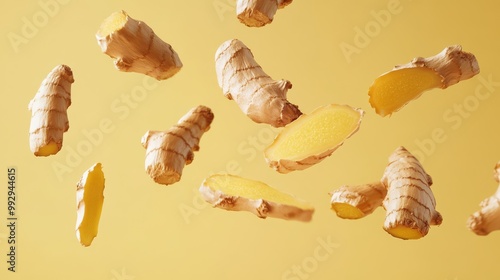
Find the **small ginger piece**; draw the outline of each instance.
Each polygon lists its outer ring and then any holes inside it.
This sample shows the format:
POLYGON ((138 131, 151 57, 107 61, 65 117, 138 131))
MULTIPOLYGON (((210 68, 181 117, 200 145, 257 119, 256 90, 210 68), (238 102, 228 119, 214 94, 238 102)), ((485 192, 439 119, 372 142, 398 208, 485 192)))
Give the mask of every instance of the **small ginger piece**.
POLYGON ((164 131, 147 131, 141 140, 141 143, 146 150, 145 167, 146 171, 155 182, 160 184, 169 185, 177 182, 180 180, 184 166, 191 163, 194 157, 194 151, 199 151, 199 141, 204 132, 208 131, 214 116, 210 108, 203 106, 199 106, 192 109, 179 120, 178 123, 168 130, 164 131))
POLYGON ((240 22, 250 27, 261 27, 268 24, 272 22, 277 10, 283 8, 292 2, 294 0, 238 0, 236 8, 237 16, 240 22))
POLYGON ((384 229, 390 234, 395 237, 403 239, 418 239, 425 236, 428 233, 430 225, 440 225, 442 222, 442 217, 440 213, 435 210, 436 202, 433 194, 430 188, 432 184, 432 178, 426 173, 418 160, 403 147, 398 147, 389 158, 389 163, 385 170, 384 174, 381 181, 387 188, 387 195, 382 204, 386 210, 386 217, 384 225, 384 229))
POLYGON ((28 108, 31 112, 31 121, 29 130, 30 148, 35 156, 47 156, 56 154, 61 150, 63 142, 63 133, 69 129, 69 123, 67 113, 67 109, 71 104, 71 84, 74 82, 72 70, 67 65, 58 65, 53 69, 43 81, 38 91, 35 96, 29 103, 28 108))
POLYGON ((99 223, 103 205, 104 198, 103 193, 105 186, 105 180, 102 168, 101 163, 96 163, 85 172, 77 184, 76 195, 77 212, 76 233, 77 238, 81 244, 86 247, 91 245, 92 241, 97 236, 99 223))
POLYGON ((336 213, 338 217, 345 219, 358 219, 370 214, 378 207, 382 205, 384 199, 387 193, 386 187, 380 182, 375 183, 349 186, 347 185, 341 187, 331 193, 331 207, 336 213))
POLYGON ((216 174, 210 176, 204 180, 199 190, 204 199, 215 207, 233 211, 247 211, 252 213, 261 218, 265 218, 269 217, 307 222, 311 220, 313 215, 314 209, 311 205, 296 198, 290 195, 277 190, 262 182, 248 179, 228 174, 216 174))
POLYGON ((474 55, 463 51, 460 45, 456 45, 445 48, 442 52, 434 56, 426 58, 419 57, 415 58, 408 64, 397 66, 392 70, 378 77, 371 86, 369 90, 369 101, 371 105, 380 116, 385 116, 390 115, 403 107, 412 100, 416 99, 425 91, 436 88, 440 88, 444 89, 459 82, 470 78, 479 73, 480 69, 477 61, 474 55))
POLYGON ((297 170, 302 170, 320 162, 325 158, 331 155, 347 139, 357 131, 360 125, 364 112, 363 110, 353 108, 347 105, 342 105, 333 104, 324 106, 318 108, 308 115, 301 115, 298 119, 291 123, 282 130, 270 146, 266 148, 265 153, 266 160, 270 166, 280 173, 286 173, 297 170))
POLYGON ((287 92, 292 86, 290 82, 286 80, 275 81, 265 73, 255 60, 249 48, 237 39, 225 41, 217 50, 215 57, 217 78, 224 95, 229 99, 235 101, 243 112, 255 122, 260 123, 266 123, 276 127, 282 127, 286 125, 299 117, 301 113, 297 106, 289 102, 286 98, 287 92))
POLYGON ((104 20, 96 35, 98 43, 104 53, 115 59, 114 64, 119 71, 141 73, 150 76, 159 80, 164 80, 171 77, 179 71, 183 65, 177 54, 169 44, 161 40, 146 23, 133 19, 124 11, 120 11, 112 14, 104 20))
MULTIPOLYGON (((482 201, 480 204, 481 209, 470 216, 467 222, 467 227, 476 234, 483 236, 487 235, 493 231, 500 230, 500 184, 496 192, 496 193, 482 201)), ((500 183, 500 162, 498 162, 495 167, 494 177, 497 183, 500 183)))

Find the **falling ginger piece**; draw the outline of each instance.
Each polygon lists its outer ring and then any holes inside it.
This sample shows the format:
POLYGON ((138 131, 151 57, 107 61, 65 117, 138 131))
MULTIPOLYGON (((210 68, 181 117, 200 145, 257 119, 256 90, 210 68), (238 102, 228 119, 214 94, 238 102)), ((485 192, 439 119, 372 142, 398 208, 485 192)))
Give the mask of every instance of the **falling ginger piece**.
POLYGON ((90 246, 93 240, 97 236, 99 223, 101 215, 104 198, 103 194, 105 178, 102 169, 101 163, 96 163, 85 172, 77 185, 76 199, 77 207, 76 237, 84 247, 90 246))
POLYGON ((244 45, 241 41, 234 39, 225 42, 217 49, 215 57, 217 78, 224 95, 229 99, 235 101, 243 112, 255 122, 260 123, 266 123, 276 127, 282 127, 286 125, 299 117, 301 113, 297 106, 289 102, 286 98, 287 91, 293 86, 288 80, 275 81, 265 73, 255 60, 249 48, 244 45))
POLYGON ((71 104, 71 85, 74 81, 71 69, 65 65, 58 65, 53 69, 43 81, 38 91, 35 96, 29 103, 28 108, 32 114, 29 132, 30 138, 30 148, 35 156, 47 156, 56 154, 61 150, 63 142, 63 133, 69 129, 69 123, 67 113, 67 109, 71 104))
POLYGON ((392 70, 378 77, 371 86, 369 90, 369 101, 371 105, 379 115, 384 116, 390 115, 400 109, 412 100, 416 99, 425 91, 436 88, 440 88, 444 89, 459 82, 470 78, 479 73, 480 69, 474 54, 463 52, 461 46, 455 45, 446 48, 437 55, 427 58, 417 57, 407 64, 397 66, 392 70))
POLYGON ((358 219, 370 214, 377 208, 382 205, 384 199, 387 193, 386 187, 380 182, 375 182, 377 183, 350 186, 343 186, 331 193, 331 207, 336 213, 338 217, 345 219, 358 219))
POLYGON ((266 148, 265 153, 266 160, 270 166, 280 173, 287 173, 296 170, 302 170, 322 161, 325 158, 331 155, 347 139, 358 130, 364 113, 363 110, 353 108, 347 105, 340 105, 332 104, 318 108, 308 115, 303 115, 283 129, 270 146, 266 148))
MULTIPOLYGON (((500 185, 496 192, 496 193, 482 201, 480 204, 481 209, 470 216, 467 222, 467 227, 476 234, 484 236, 487 235, 493 231, 500 230, 500 185)), ((500 184, 500 162, 498 162, 495 167, 494 179, 500 184)))
POLYGON ((155 78, 158 80, 164 80, 171 77, 181 69, 182 65, 177 53, 173 50, 172 46, 160 39, 146 23, 133 19, 125 11, 120 11, 114 13, 104 20, 96 35, 98 43, 104 53, 115 59, 115 67, 121 71, 141 73, 155 78))
POLYGON ((145 167, 146 171, 155 182, 160 184, 169 185, 177 182, 180 180, 184 166, 191 163, 194 157, 193 151, 198 151, 200 139, 204 132, 208 131, 214 116, 212 112, 208 107, 203 106, 199 106, 192 109, 178 121, 178 123, 168 130, 164 131, 149 131, 141 138, 141 143, 146 150, 145 167))
POLYGON ((269 217, 307 222, 311 220, 314 210, 312 206, 288 194, 279 191, 262 182, 252 180, 228 174, 215 174, 205 179, 202 184, 199 190, 204 199, 215 207, 233 211, 247 211, 252 213, 261 218, 265 218, 269 217))
POLYGON ((426 173, 418 160, 403 147, 398 147, 389 158, 389 163, 385 170, 383 177, 381 181, 387 188, 387 195, 383 201, 383 205, 386 210, 386 217, 384 225, 384 229, 390 234, 395 237, 403 239, 418 239, 425 236, 428 233, 430 225, 440 225, 442 222, 442 217, 440 213, 435 210, 436 202, 433 194, 430 188, 432 184, 432 177, 426 173))
POLYGON ((238 0, 236 8, 237 14, 238 19, 244 24, 250 27, 261 27, 272 22, 275 14, 277 10, 283 8, 292 2, 294 0, 238 0))

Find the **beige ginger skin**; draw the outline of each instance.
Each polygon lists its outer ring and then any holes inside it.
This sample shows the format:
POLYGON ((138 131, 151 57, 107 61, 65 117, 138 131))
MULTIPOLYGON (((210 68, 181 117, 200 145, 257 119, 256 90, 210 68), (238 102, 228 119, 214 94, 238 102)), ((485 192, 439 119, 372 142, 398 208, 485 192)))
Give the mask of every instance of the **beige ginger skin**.
POLYGON ((203 106, 199 106, 192 109, 181 118, 176 125, 165 131, 147 131, 141 140, 141 143, 146 150, 145 167, 146 171, 155 182, 160 184, 169 185, 177 182, 180 180, 184 166, 191 163, 194 157, 194 151, 199 151, 199 141, 204 132, 208 131, 214 116, 210 108, 203 106))
POLYGON ((230 100, 234 100, 245 114, 256 123, 266 123, 276 127, 283 127, 299 117, 302 114, 296 105, 290 103, 287 99, 287 91, 293 86, 288 80, 280 80, 276 81, 267 75, 255 60, 250 49, 237 39, 227 41, 220 45, 215 54, 216 70, 219 85, 222 89, 225 96, 230 100))
POLYGON ((34 98, 29 103, 28 108, 31 112, 31 121, 29 131, 29 136, 30 148, 35 156, 47 156, 56 154, 61 150, 63 143, 63 135, 69 128, 69 123, 67 113, 67 109, 71 104, 71 85, 74 81, 72 70, 67 65, 59 65, 54 68, 42 82, 40 87, 34 98))
POLYGON ((279 9, 283 8, 292 2, 294 0, 238 0, 237 3, 236 10, 237 16, 240 22, 250 27, 261 27, 268 24, 272 22, 277 11, 279 9))
POLYGON ((114 63, 117 69, 121 71, 141 73, 152 77, 158 80, 164 80, 169 78, 176 74, 183 66, 181 61, 171 45, 160 39, 146 23, 133 19, 125 11, 120 11, 114 13, 104 20, 96 35, 97 40, 102 52, 115 59, 114 63))

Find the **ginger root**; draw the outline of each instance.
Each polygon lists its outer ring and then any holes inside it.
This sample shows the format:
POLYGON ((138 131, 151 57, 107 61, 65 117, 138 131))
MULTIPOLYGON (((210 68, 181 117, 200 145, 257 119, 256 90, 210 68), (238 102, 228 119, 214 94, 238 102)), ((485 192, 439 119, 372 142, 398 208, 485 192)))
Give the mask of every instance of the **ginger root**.
POLYGON ((146 150, 145 167, 146 171, 154 181, 160 184, 170 185, 179 181, 181 177, 184 166, 191 163, 194 157, 193 151, 198 151, 200 139, 204 132, 208 131, 214 116, 210 108, 203 106, 199 106, 192 109, 179 120, 178 123, 168 130, 164 131, 147 131, 141 140, 141 143, 146 150))
POLYGON ((98 43, 104 53, 115 59, 114 64, 119 71, 142 73, 155 78, 158 80, 164 80, 171 77, 179 71, 183 65, 177 54, 169 44, 161 40, 146 23, 133 19, 125 11, 120 11, 114 13, 104 20, 96 35, 98 43))
POLYGON ((236 9, 238 20, 239 18, 240 22, 250 27, 261 27, 272 22, 275 14, 279 8, 283 8, 292 2, 294 0, 238 0, 236 9))
POLYGON ((227 98, 235 101, 243 112, 255 122, 260 123, 266 123, 276 127, 282 127, 286 125, 299 117, 301 113, 297 106, 290 103, 286 98, 287 91, 293 86, 288 80, 275 81, 266 74, 255 60, 250 50, 240 40, 234 39, 225 42, 217 49, 215 58, 218 83, 227 98))
MULTIPOLYGON (((487 235, 493 231, 500 230, 500 185, 496 192, 496 193, 482 201, 480 204, 481 209, 470 216, 467 222, 467 227, 476 234, 484 236, 487 235)), ((498 162, 495 167, 494 177, 497 183, 500 183, 500 162, 498 162)))
POLYGON ((61 150, 63 142, 63 133, 69 129, 69 123, 67 113, 67 109, 71 104, 71 85, 74 81, 73 74, 69 66, 63 65, 58 65, 53 69, 43 81, 38 91, 35 96, 29 103, 28 108, 32 113, 29 131, 30 147, 35 156, 47 156, 56 154, 61 150))
POLYGON ((384 228, 387 232, 395 237, 403 239, 418 239, 425 236, 428 233, 430 225, 440 225, 442 222, 442 217, 440 213, 435 210, 436 202, 433 194, 430 188, 432 184, 432 177, 426 173, 418 160, 403 147, 398 147, 389 158, 389 163, 381 180, 383 184, 387 187, 387 195, 382 204, 386 210, 386 216, 384 228))
POLYGON ((378 77, 371 86, 368 93, 371 106, 375 109, 376 113, 382 116, 390 115, 403 107, 412 100, 416 99, 425 91, 435 88, 440 88, 444 89, 459 82, 470 78, 479 73, 480 69, 474 54, 463 52, 461 46, 455 45, 446 48, 438 54, 427 58, 417 57, 407 64, 397 66, 392 70, 378 77))
POLYGON ((320 162, 324 159, 332 154, 347 139, 358 130, 364 113, 362 109, 356 109, 346 105, 331 104, 326 106, 319 107, 310 114, 301 116, 282 130, 270 146, 265 149, 265 157, 270 167, 281 173, 286 173, 297 170, 302 170, 320 162))
POLYGON ((386 187, 380 182, 374 182, 376 183, 350 186, 345 185, 330 193, 331 197, 331 207, 341 219, 358 219, 370 214, 378 207, 382 205, 384 199, 387 193, 386 187))
POLYGON ((102 169, 101 163, 96 163, 85 172, 77 184, 76 195, 77 212, 76 233, 77 238, 83 247, 90 246, 94 238, 97 236, 99 223, 103 205, 104 197, 103 195, 105 178, 102 169))
POLYGON ((314 209, 311 205, 296 198, 290 195, 279 191, 262 182, 248 179, 228 174, 216 174, 210 176, 204 180, 199 190, 203 198, 209 203, 215 207, 233 211, 247 211, 252 213, 261 218, 265 218, 269 217, 307 222, 311 220, 313 215, 314 209))

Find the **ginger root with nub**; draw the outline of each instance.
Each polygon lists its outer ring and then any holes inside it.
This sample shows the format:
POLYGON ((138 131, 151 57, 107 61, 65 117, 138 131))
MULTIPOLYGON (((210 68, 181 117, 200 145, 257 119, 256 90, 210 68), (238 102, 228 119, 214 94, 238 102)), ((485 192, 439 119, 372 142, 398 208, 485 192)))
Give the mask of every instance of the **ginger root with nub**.
MULTIPOLYGON (((487 235, 493 231, 500 230, 500 184, 497 190, 492 196, 482 201, 480 204, 481 209, 470 216, 467 222, 467 227, 476 234, 484 236, 487 235)), ((498 162, 495 167, 494 177, 496 182, 500 183, 500 162, 498 162)))
POLYGON ((440 88, 444 89, 461 81, 471 78, 479 73, 480 69, 477 61, 474 55, 463 51, 460 45, 456 45, 445 48, 442 52, 434 56, 426 58, 418 57, 412 60, 410 63, 394 67, 394 69, 378 77, 371 86, 368 93, 371 106, 375 109, 376 113, 382 116, 390 115, 403 107, 412 100, 416 99, 425 91, 436 88, 440 88))
POLYGON ((53 69, 43 81, 38 91, 35 96, 29 103, 28 108, 31 112, 31 121, 29 131, 30 148, 35 156, 47 156, 56 154, 61 150, 63 142, 63 133, 69 129, 69 123, 67 113, 67 109, 71 104, 71 85, 74 81, 73 74, 69 66, 63 65, 58 65, 53 69))
POLYGON ((241 22, 250 27, 261 27, 272 22, 275 14, 277 10, 283 8, 292 2, 294 0, 238 0, 236 8, 238 18, 241 22))
POLYGON ((384 228, 392 236, 403 239, 419 239, 428 233, 430 225, 440 225, 443 217, 435 210, 436 202, 430 187, 432 179, 425 171, 417 159, 403 147, 398 147, 389 158, 389 163, 380 182, 356 186, 344 186, 331 193, 331 206, 340 218, 349 219, 359 219, 373 212, 377 207, 382 206, 386 209, 384 228))
POLYGON ((244 178, 238 176, 227 174, 214 174, 204 180, 199 190, 203 198, 209 203, 215 207, 233 211, 247 211, 252 213, 261 218, 273 217, 288 220, 294 220, 306 222, 310 221, 314 212, 314 208, 309 204, 290 195, 277 190, 262 182, 244 178))
POLYGON ((146 150, 145 167, 146 171, 155 182, 160 184, 169 185, 177 182, 180 180, 184 166, 191 163, 194 157, 194 151, 199 151, 199 141, 204 132, 208 131, 214 116, 210 108, 203 106, 199 106, 192 109, 179 120, 178 123, 168 130, 164 131, 147 131, 141 140, 141 143, 146 150))
POLYGON ((104 198, 103 193, 105 186, 105 179, 101 163, 96 163, 85 172, 77 184, 76 195, 77 212, 76 233, 77 238, 81 244, 86 247, 91 245, 93 239, 97 236, 99 223, 103 205, 104 198))
POLYGON ((98 43, 104 53, 115 59, 115 65, 120 71, 142 73, 160 80, 164 80, 171 77, 179 71, 183 65, 177 54, 173 49, 171 45, 161 40, 146 23, 133 19, 125 11, 120 11, 114 13, 104 20, 96 35, 98 43))
POLYGON ((266 123, 276 127, 282 127, 293 121, 299 117, 301 113, 297 106, 289 102, 286 98, 287 92, 293 85, 287 80, 283 80, 275 81, 265 73, 255 60, 249 48, 237 39, 225 41, 217 50, 215 57, 217 78, 224 95, 229 99, 235 101, 243 112, 255 122, 260 123, 266 123))

